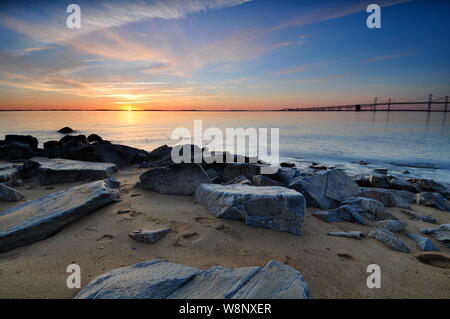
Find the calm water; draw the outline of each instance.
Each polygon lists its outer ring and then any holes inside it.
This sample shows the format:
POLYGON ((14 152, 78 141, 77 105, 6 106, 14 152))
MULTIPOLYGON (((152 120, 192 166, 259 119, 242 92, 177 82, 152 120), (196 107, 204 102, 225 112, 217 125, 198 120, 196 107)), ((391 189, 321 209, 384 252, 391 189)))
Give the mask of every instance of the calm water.
POLYGON ((41 144, 46 141, 62 137, 55 131, 64 126, 70 126, 82 134, 96 133, 113 142, 151 150, 163 144, 173 145, 170 136, 175 127, 185 127, 193 132, 193 120, 203 120, 203 127, 217 127, 223 130, 228 127, 242 127, 269 128, 276 127, 280 128, 280 154, 282 158, 296 161, 300 166, 307 165, 312 161, 336 165, 352 172, 366 171, 375 167, 388 167, 397 175, 408 169, 412 176, 420 176, 450 182, 450 116, 443 113, 395 112, 360 112, 205 112, 76 112, 70 112, 0 112, 0 139, 6 134, 29 134, 37 137, 41 144), (418 169, 391 165, 391 163, 423 163, 435 165, 439 169, 418 169), (367 167, 349 164, 353 162, 363 160, 373 163, 367 167))

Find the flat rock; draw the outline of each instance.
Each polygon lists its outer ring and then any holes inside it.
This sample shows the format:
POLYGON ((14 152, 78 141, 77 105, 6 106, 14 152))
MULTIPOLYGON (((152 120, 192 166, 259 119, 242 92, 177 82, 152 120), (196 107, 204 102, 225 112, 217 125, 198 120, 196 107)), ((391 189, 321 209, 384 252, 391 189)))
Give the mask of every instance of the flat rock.
POLYGON ((332 236, 338 237, 342 237, 356 239, 362 239, 360 238, 364 237, 364 233, 363 233, 359 231, 350 231, 348 232, 328 232, 327 235, 332 236))
POLYGON ((373 230, 369 233, 369 237, 375 238, 376 239, 382 242, 387 246, 392 249, 400 252, 409 253, 410 251, 408 247, 405 244, 398 236, 391 232, 385 229, 376 229, 378 230, 373 230))
POLYGON ((438 251, 440 250, 436 247, 435 246, 431 240, 425 237, 410 233, 409 232, 406 236, 411 239, 415 242, 419 250, 424 251, 438 251))
POLYGON ((157 242, 169 232, 172 230, 169 228, 163 228, 165 229, 151 230, 138 230, 133 232, 129 234, 130 237, 139 242, 143 242, 152 244, 157 242))
POLYGON ((217 266, 204 270, 170 262, 165 260, 157 259, 136 264, 132 266, 114 269, 96 278, 83 288, 75 298, 80 299, 306 299, 311 298, 310 290, 302 275, 296 270, 291 267, 276 261, 270 261, 263 267, 226 268, 217 266))
POLYGON ((344 205, 332 211, 318 212, 314 212, 313 215, 327 222, 343 222, 345 221, 357 223, 364 225, 368 225, 367 224, 364 219, 359 212, 357 206, 348 205, 344 205))
POLYGON ((192 195, 199 186, 204 183, 210 183, 210 179, 200 164, 191 164, 185 163, 187 164, 175 164, 165 167, 152 168, 148 171, 140 176, 140 186, 144 189, 164 194, 183 195, 192 195))
POLYGON ((2 252, 18 247, 33 243, 51 236, 66 225, 71 223, 76 220, 92 213, 98 209, 106 205, 120 200, 120 191, 111 189, 105 181, 97 181, 91 183, 78 186, 50 194, 35 200, 32 200, 22 204, 0 212, 0 252, 2 252))
POLYGON ((47 185, 61 183, 80 181, 87 181, 103 179, 110 177, 113 173, 117 172, 117 165, 110 163, 87 162, 63 159, 52 159, 41 157, 32 157, 26 165, 29 165, 37 167, 40 185, 47 185))
POLYGON ((423 234, 430 235, 435 239, 444 245, 450 247, 450 224, 444 224, 442 225, 441 225, 437 228, 421 228, 420 231, 423 234))
POLYGON ((293 190, 287 188, 274 186, 261 187, 235 184, 231 185, 203 184, 195 191, 195 198, 198 203, 205 205, 214 216, 219 218, 243 220, 246 224, 259 227, 301 235, 303 231, 303 222, 306 209, 306 203, 303 195, 293 190))
POLYGON ((338 207, 340 202, 356 196, 358 192, 358 188, 355 182, 341 170, 336 169, 332 170, 320 172, 313 175, 304 177, 300 176, 293 179, 289 186, 291 188, 302 193, 305 197, 309 206, 316 207, 327 210, 338 207))
POLYGON ((381 188, 373 188, 361 187, 359 192, 358 197, 365 197, 374 199, 380 201, 384 206, 389 207, 397 207, 409 209, 411 205, 415 200, 415 194, 413 193, 402 190, 387 189, 381 188))
POLYGON ((0 201, 17 202, 21 200, 24 196, 19 192, 14 189, 7 186, 3 184, 0 184, 0 201))
POLYGON ((420 221, 435 224, 437 224, 437 220, 433 217, 430 215, 424 215, 417 213, 413 211, 407 210, 400 210, 403 214, 407 215, 411 220, 420 221))
POLYGON ((406 223, 401 222, 397 220, 383 220, 381 221, 375 222, 374 225, 375 227, 387 230, 391 232, 399 232, 403 231, 406 227, 407 226, 406 223))
POLYGON ((444 197, 439 193, 424 192, 416 194, 416 204, 421 205, 433 207, 443 211, 447 211, 450 212, 450 202, 444 197))

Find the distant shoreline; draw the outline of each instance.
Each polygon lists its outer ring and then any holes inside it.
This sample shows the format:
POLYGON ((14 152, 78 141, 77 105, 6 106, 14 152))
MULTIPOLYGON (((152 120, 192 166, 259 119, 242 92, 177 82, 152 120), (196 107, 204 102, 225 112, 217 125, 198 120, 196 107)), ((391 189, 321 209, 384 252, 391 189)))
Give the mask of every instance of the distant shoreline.
MULTIPOLYGON (((25 110, 17 109, 15 110, 0 110, 0 112, 83 112, 85 111, 90 112, 94 111, 109 112, 330 112, 353 113, 357 111, 321 111, 283 110, 121 110, 99 109, 60 109, 49 109, 29 110, 25 110)), ((393 110, 389 111, 390 112, 427 112, 426 110, 416 109, 406 109, 404 110, 393 110)), ((376 113, 381 112, 388 112, 388 110, 379 110, 375 111, 369 110, 362 110, 358 112, 372 112, 376 113)), ((432 110, 428 112, 436 113, 446 113, 442 110, 432 110)))

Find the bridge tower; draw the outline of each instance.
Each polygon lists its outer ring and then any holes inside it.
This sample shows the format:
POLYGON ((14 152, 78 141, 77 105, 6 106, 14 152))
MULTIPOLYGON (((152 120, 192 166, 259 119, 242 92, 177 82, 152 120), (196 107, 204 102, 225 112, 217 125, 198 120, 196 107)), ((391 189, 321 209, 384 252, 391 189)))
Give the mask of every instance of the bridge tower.
POLYGON ((432 100, 432 94, 429 94, 428 107, 427 112, 431 112, 432 100))

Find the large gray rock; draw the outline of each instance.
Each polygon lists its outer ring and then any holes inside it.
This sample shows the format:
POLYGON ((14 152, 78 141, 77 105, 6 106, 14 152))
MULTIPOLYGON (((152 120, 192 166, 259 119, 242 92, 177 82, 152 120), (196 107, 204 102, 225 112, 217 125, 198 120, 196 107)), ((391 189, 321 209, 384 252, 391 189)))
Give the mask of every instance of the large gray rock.
POLYGON ((247 179, 251 180, 254 175, 260 175, 261 173, 261 167, 268 166, 263 164, 241 163, 227 163, 224 169, 223 176, 224 181, 230 181, 237 177, 241 176, 245 176, 247 179))
POLYGON ((314 212, 313 215, 329 223, 334 222, 343 222, 345 221, 367 225, 366 221, 364 219, 360 214, 357 206, 348 205, 344 205, 332 211, 324 211, 314 212))
POLYGON ((419 191, 418 187, 414 184, 406 180, 394 177, 392 178, 391 178, 389 182, 390 188, 401 190, 410 191, 408 192, 416 193, 419 191))
POLYGON ((421 192, 437 192, 446 197, 450 196, 450 190, 448 186, 430 179, 420 179, 416 180, 412 179, 420 191, 421 192))
POLYGON ((192 195, 199 186, 204 183, 210 183, 210 179, 200 164, 194 164, 184 163, 182 164, 174 164, 167 167, 163 167, 153 168, 140 176, 140 184, 143 189, 165 194, 184 195, 192 195))
POLYGON ((66 225, 80 218, 92 213, 98 209, 106 205, 120 200, 120 191, 113 189, 104 181, 98 181, 78 186, 50 194, 35 200, 30 201, 9 209, 0 212, 0 253, 11 249, 29 244, 49 237, 66 225))
POLYGON ((410 251, 408 247, 405 244, 398 236, 391 232, 387 230, 383 229, 378 229, 374 230, 369 233, 369 237, 375 238, 376 239, 384 243, 385 245, 394 250, 406 253, 409 253, 410 251))
POLYGON ((406 236, 413 240, 416 244, 419 250, 424 251, 438 251, 440 250, 436 247, 435 246, 431 240, 425 237, 410 233, 406 234, 406 236))
POLYGON ((424 192, 422 193, 416 194, 416 202, 417 204, 427 206, 434 207, 440 210, 450 212, 450 202, 439 193, 436 193, 424 192))
POLYGON ((322 209, 332 209, 338 207, 339 203, 340 202, 356 196, 359 190, 355 182, 341 170, 335 169, 334 170, 324 171, 310 176, 304 177, 300 176, 293 179, 289 186, 291 188, 302 193, 305 197, 309 206, 318 207, 322 209))
POLYGON ((388 189, 380 188, 370 188, 362 187, 357 197, 365 197, 374 199, 380 201, 384 206, 389 207, 397 207, 409 209, 411 205, 415 200, 415 194, 407 191, 401 190, 388 189))
POLYGON ((385 207, 380 201, 374 199, 362 197, 354 197, 346 200, 341 203, 343 205, 349 205, 356 206, 358 207, 360 211, 364 212, 365 216, 371 219, 375 219, 379 216, 384 212, 386 208, 385 207))
POLYGON ((306 209, 306 203, 302 194, 290 189, 276 186, 268 187, 261 187, 235 184, 237 185, 231 185, 203 184, 195 191, 195 197, 198 202, 206 206, 211 213, 218 218, 242 220, 249 225, 280 231, 288 232, 300 235, 303 229, 303 222, 306 209))
POLYGON ((0 201, 16 202, 21 200, 24 196, 19 192, 15 190, 14 189, 2 184, 0 184, 0 201))
POLYGON ((444 224, 442 225, 441 225, 437 228, 421 228, 420 231, 423 234, 430 235, 435 239, 444 245, 450 247, 450 224, 444 224))
POLYGON ((264 267, 226 268, 218 266, 203 270, 158 259, 139 263, 135 265, 112 270, 96 278, 81 290, 75 298, 80 299, 304 299, 311 298, 310 290, 302 275, 296 270, 286 265, 276 261, 270 261, 264 267))
POLYGON ((52 159, 41 157, 33 157, 27 162, 26 166, 31 167, 37 167, 40 185, 47 185, 61 183, 80 181, 87 181, 103 179, 110 177, 113 173, 117 172, 117 167, 115 164, 109 163, 89 162, 63 159, 52 159))

